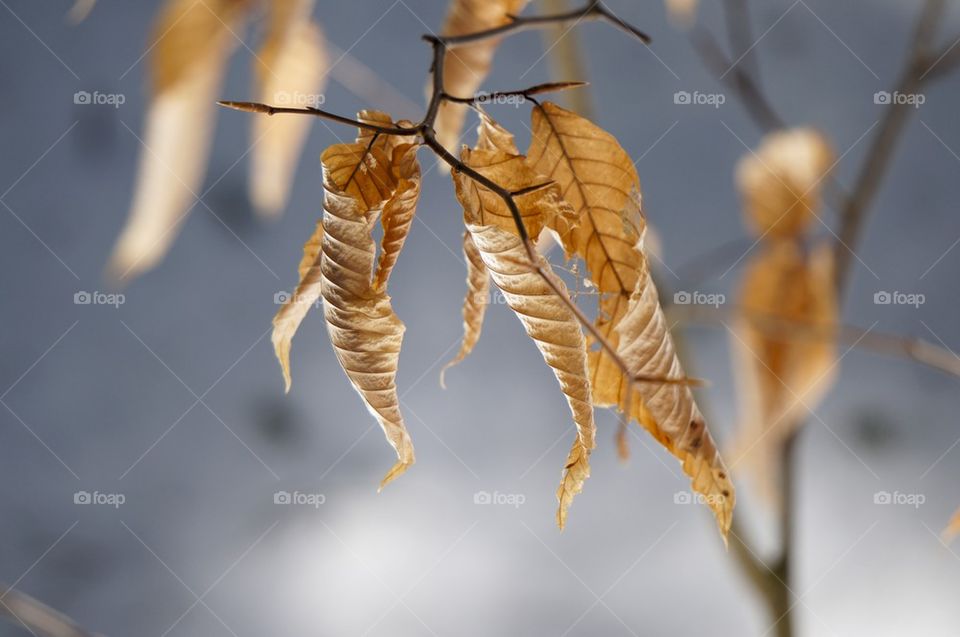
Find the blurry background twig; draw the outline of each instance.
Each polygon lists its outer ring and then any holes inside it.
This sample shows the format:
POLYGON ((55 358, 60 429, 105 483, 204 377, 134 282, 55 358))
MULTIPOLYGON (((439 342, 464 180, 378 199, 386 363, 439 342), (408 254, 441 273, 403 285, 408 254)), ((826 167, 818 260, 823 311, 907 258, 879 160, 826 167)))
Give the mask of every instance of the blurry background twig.
POLYGON ((0 584, 0 616, 14 623, 22 626, 35 636, 54 637, 99 637, 94 633, 88 632, 66 616, 28 595, 9 587, 4 584, 0 584))
MULTIPOLYGON (((868 213, 879 191, 911 111, 907 104, 892 100, 876 129, 865 160, 848 194, 830 177, 825 178, 826 193, 839 214, 834 246, 835 263, 834 276, 836 294, 840 307, 851 273, 853 257, 868 213)), ((706 66, 723 82, 730 86, 753 121, 765 133, 785 128, 786 123, 763 90, 750 22, 749 0, 725 0, 721 3, 730 51, 728 56, 708 27, 699 26, 691 34, 691 42, 706 66)), ((799 426, 787 439, 780 451, 780 492, 781 507, 779 552, 769 563, 759 557, 741 523, 735 517, 731 531, 733 552, 749 580, 765 600, 778 637, 789 637, 793 634, 791 580, 792 537, 799 426)), ((920 92, 926 83, 944 76, 960 64, 960 53, 952 42, 942 49, 937 48, 936 41, 946 8, 946 0, 926 0, 917 19, 903 69, 893 93, 912 95, 920 92)), ((873 333, 854 327, 836 326, 825 333, 821 330, 783 322, 780 318, 765 322, 765 329, 787 334, 788 338, 833 338, 876 351, 903 356, 954 375, 960 371, 960 359, 951 351, 920 340, 873 333)), ((709 263, 718 255, 712 252, 696 263, 709 263)), ((717 251, 728 251, 732 244, 724 244, 717 251)), ((722 320, 717 313, 711 312, 710 320, 722 320)), ((754 317, 762 325, 765 317, 754 317)))

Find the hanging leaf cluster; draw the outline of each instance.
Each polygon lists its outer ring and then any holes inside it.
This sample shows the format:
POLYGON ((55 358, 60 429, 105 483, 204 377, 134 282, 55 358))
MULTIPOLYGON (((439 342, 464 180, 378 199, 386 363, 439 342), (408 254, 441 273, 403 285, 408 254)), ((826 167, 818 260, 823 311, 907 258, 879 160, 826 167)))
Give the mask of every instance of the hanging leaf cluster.
MULTIPOLYGON (((463 308, 464 338, 454 363, 467 356, 479 340, 491 282, 498 289, 557 378, 577 429, 557 489, 557 524, 564 527, 570 505, 590 474, 590 455, 596 444, 595 406, 613 407, 644 428, 680 461, 695 490, 713 510, 724 537, 729 529, 735 499, 733 486, 684 375, 652 281, 643 243, 646 226, 641 204, 640 182, 631 159, 613 136, 576 114, 549 102, 533 106, 531 146, 522 154, 511 134, 482 112, 475 146, 460 150, 462 169, 453 171, 452 179, 464 220, 463 252, 468 265, 466 297, 463 308), (587 336, 582 326, 585 310, 577 308, 565 284, 542 255, 532 262, 523 237, 538 237, 545 227, 558 236, 569 259, 579 261, 601 296, 587 336), (518 216, 490 183, 514 195, 518 216)), ((306 313, 320 298, 330 339, 347 377, 382 428, 398 459, 382 481, 384 486, 414 463, 413 447, 402 416, 395 381, 404 328, 391 306, 387 291, 389 275, 410 228, 420 189, 416 137, 385 135, 361 130, 354 144, 334 144, 323 153, 324 214, 305 246, 296 292, 275 316, 273 342, 288 384, 291 341, 306 313), (378 222, 383 234, 379 254, 372 234, 378 222)), ((384 113, 361 112, 358 120, 397 128, 384 113)))

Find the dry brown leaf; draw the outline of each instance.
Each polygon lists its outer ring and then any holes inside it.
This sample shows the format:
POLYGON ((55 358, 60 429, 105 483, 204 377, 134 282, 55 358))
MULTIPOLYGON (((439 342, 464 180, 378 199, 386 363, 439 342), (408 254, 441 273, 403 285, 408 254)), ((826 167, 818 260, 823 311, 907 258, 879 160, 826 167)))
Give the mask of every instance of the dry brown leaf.
MULTIPOLYGON (((269 4, 267 35, 257 55, 255 92, 261 102, 274 105, 295 107, 320 106, 328 60, 322 33, 318 25, 309 20, 313 0, 273 0, 269 4)), ((250 197, 257 212, 265 216, 276 216, 286 205, 299 157, 312 123, 309 117, 255 117, 252 121, 252 143, 250 171, 250 197)))
MULTIPOLYGON (((512 136, 485 115, 478 129, 478 142, 473 151, 464 147, 461 157, 473 169, 511 192, 517 192, 542 183, 543 187, 514 197, 528 235, 536 238, 547 223, 554 224, 558 218, 569 218, 572 214, 571 208, 562 202, 558 186, 537 172, 516 148, 512 136)), ((479 215, 474 222, 481 226, 496 226, 509 232, 516 232, 516 224, 509 208, 500 196, 470 179, 454 181, 463 188, 458 194, 471 200, 464 208, 479 215)))
POLYGON ((285 391, 289 392, 292 382, 289 362, 292 339, 309 310, 320 298, 320 280, 321 276, 318 259, 323 239, 323 222, 317 222, 315 230, 304 246, 302 258, 298 268, 299 277, 298 284, 293 295, 280 309, 273 319, 272 341, 276 355, 280 363, 285 385, 285 391))
POLYGON ((489 302, 490 284, 490 275, 474 242, 470 232, 466 231, 463 236, 463 252, 467 267, 467 293, 465 297, 462 310, 464 334, 461 346, 455 358, 448 363, 441 372, 440 379, 441 386, 445 387, 445 371, 463 360, 472 352, 480 336, 485 312, 489 302))
MULTIPOLYGON (((713 510, 719 529, 725 540, 729 531, 735 502, 735 491, 726 468, 688 385, 639 383, 626 399, 630 401, 629 409, 621 407, 640 423, 679 460, 685 473, 690 477, 693 490, 702 495, 705 503, 713 510)), ((636 289, 629 302, 627 311, 615 329, 619 336, 618 354, 625 360, 632 374, 650 377, 682 378, 684 374, 669 331, 647 263, 643 259, 636 289)))
POLYGON ((381 243, 381 251, 377 266, 373 284, 375 289, 385 289, 390 275, 405 242, 413 221, 421 185, 421 171, 416 156, 418 144, 402 143, 393 147, 392 168, 397 185, 396 191, 384 207, 381 217, 383 232, 381 243))
POLYGON ((793 241, 776 241, 767 245, 750 261, 744 273, 737 318, 732 325, 731 342, 740 408, 740 424, 736 449, 737 461, 750 470, 760 492, 775 508, 779 508, 779 473, 778 460, 783 444, 801 422, 804 415, 818 405, 836 378, 836 346, 831 334, 838 320, 831 245, 822 243, 808 255, 793 241), (811 337, 796 334, 808 328, 811 337))
MULTIPOLYGON (((372 235, 373 226, 381 214, 391 209, 397 225, 412 214, 419 192, 420 170, 415 158, 416 146, 391 139, 382 144, 374 143, 375 138, 361 131, 357 143, 332 145, 321 155, 325 196, 323 219, 306 245, 299 269, 300 282, 293 300, 283 307, 274 319, 273 342, 288 385, 290 342, 300 322, 318 295, 323 298, 324 319, 337 357, 348 378, 382 428, 398 459, 381 483, 381 489, 414 463, 414 450, 400 412, 395 376, 405 327, 393 311, 385 288, 388 275, 402 241, 396 241, 397 226, 384 232, 390 236, 390 263, 377 266, 376 245, 372 235)), ((389 121, 389 117, 379 112, 363 112, 358 117, 389 121)))
MULTIPOLYGON (((548 101, 532 111, 532 137, 528 157, 534 167, 559 185, 565 200, 572 205, 577 225, 557 228, 567 256, 580 256, 586 264, 589 277, 602 295, 596 327, 613 347, 617 346, 617 335, 613 328, 622 319, 637 282, 643 256, 638 248, 641 219, 635 200, 639 195, 639 179, 629 157, 613 136, 583 118, 548 101)), ((622 404, 630 383, 607 355, 595 350, 590 352, 590 369, 595 405, 612 406, 622 404)))
MULTIPOLYGON (((557 522, 560 528, 564 527, 569 506, 589 475, 589 454, 595 446, 596 431, 586 366, 586 344, 577 318, 533 268, 515 226, 503 223, 505 207, 503 200, 462 173, 454 173, 454 181, 458 199, 464 208, 465 222, 483 262, 494 281, 555 374, 568 401, 577 429, 577 436, 570 451, 557 493, 558 501, 557 522)), ((492 146, 504 148, 504 138, 490 139, 499 127, 481 126, 478 150, 463 149, 461 160, 502 187, 515 190, 543 183, 542 177, 526 165, 524 156, 501 150, 483 150, 492 146)), ((515 198, 528 229, 542 227, 544 219, 561 215, 562 204, 555 184, 515 198)), ((553 272, 545 259, 538 257, 540 267, 562 294, 567 294, 564 284, 553 272)))
POLYGON ((666 6, 669 19, 675 27, 686 29, 691 27, 696 20, 699 2, 699 0, 666 0, 666 6))
MULTIPOLYGON (((446 91, 454 96, 467 97, 474 95, 489 72, 493 57, 500 40, 496 38, 450 50, 445 54, 443 79, 446 91)), ((452 0, 442 32, 446 36, 460 35, 496 27, 511 22, 510 16, 520 14, 528 0, 452 0)), ((440 107, 434 126, 439 141, 450 151, 456 152, 467 108, 464 104, 445 102, 440 107)))
MULTIPOLYGON (((680 378, 684 376, 662 313, 643 250, 645 225, 640 206, 640 182, 631 160, 613 136, 578 115, 549 102, 534 108, 529 159, 537 170, 557 183, 576 213, 577 225, 557 228, 568 256, 577 256, 585 262, 588 276, 602 295, 595 326, 627 364, 633 376, 680 378)), ((735 498, 732 484, 688 387, 674 384, 635 383, 604 353, 596 349, 589 354, 589 367, 595 405, 616 406, 642 425, 680 461, 693 486, 713 510, 722 534, 727 537, 735 498)))
POLYGON ((328 331, 338 359, 349 379, 381 426, 388 440, 396 451, 399 460, 381 481, 381 489, 414 463, 414 450, 401 415, 395 381, 404 326, 392 309, 389 296, 372 284, 376 255, 376 247, 371 232, 380 208, 397 189, 390 162, 385 156, 376 157, 377 149, 355 143, 330 146, 322 155, 325 194, 323 219, 324 239, 320 254, 321 288, 328 331), (366 160, 358 165, 358 158, 366 154, 366 160))
POLYGON ((765 137, 756 152, 743 157, 736 167, 736 180, 743 199, 748 223, 759 235, 774 238, 794 238, 800 236, 820 207, 822 181, 834 164, 834 152, 828 140, 818 131, 807 127, 774 132, 765 137))
POLYGON ((108 266, 108 273, 116 281, 127 279, 154 266, 165 254, 197 197, 204 178, 214 124, 216 106, 226 62, 237 41, 232 31, 237 29, 247 2, 240 0, 173 0, 164 7, 153 29, 155 45, 151 53, 152 99, 146 118, 146 127, 132 204, 126 224, 115 245, 108 266))

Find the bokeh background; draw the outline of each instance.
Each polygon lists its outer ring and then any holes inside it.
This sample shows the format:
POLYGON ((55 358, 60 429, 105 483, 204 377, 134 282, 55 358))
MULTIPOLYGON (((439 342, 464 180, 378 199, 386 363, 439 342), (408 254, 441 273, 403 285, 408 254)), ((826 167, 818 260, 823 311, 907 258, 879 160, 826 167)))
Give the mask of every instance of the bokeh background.
MULTIPOLYGON (((554 493, 574 430, 555 380, 507 307, 491 307, 478 349, 438 387, 438 371, 460 342, 464 268, 458 251, 462 222, 450 183, 424 152, 424 191, 415 225, 392 281, 394 308, 408 326, 398 385, 419 461, 413 469, 378 496, 376 486, 394 456, 336 364, 319 312, 308 317, 294 342, 292 392, 285 397, 268 335, 276 292, 292 288, 302 245, 320 213, 320 151, 353 130, 315 123, 285 217, 270 225, 254 218, 245 193, 249 114, 221 112, 204 192, 165 262, 125 288, 121 307, 74 304, 76 292, 108 291, 101 272, 131 199, 145 106, 145 47, 157 3, 102 0, 82 25, 67 23, 68 3, 0 0, 0 425, 0 577, 106 635, 562 635, 765 634, 771 622, 724 547, 706 508, 673 501, 688 486, 675 461, 639 429, 632 434, 633 458, 624 466, 615 459, 613 414, 602 414, 592 474, 563 534, 554 527, 554 493), (73 104, 80 90, 124 94, 122 107, 73 104), (280 490, 324 495, 319 507, 274 504, 280 490), (77 491, 125 496, 120 507, 74 504, 77 491), (474 504, 480 491, 521 496, 520 506, 474 504)), ((956 378, 857 349, 843 357, 841 380, 801 436, 795 586, 802 635, 956 635, 960 629, 960 558, 936 537, 960 501, 956 378), (923 494, 920 507, 874 504, 875 492, 923 494)), ((730 94, 722 107, 673 104, 675 91, 725 92, 702 66, 684 35, 668 24, 661 3, 610 0, 611 9, 655 36, 650 49, 600 24, 578 28, 589 75, 590 89, 597 119, 638 161, 649 222, 659 235, 664 263, 673 271, 726 242, 745 236, 732 177, 734 164, 761 136, 730 94)), ((844 322, 960 347, 956 282, 960 267, 960 126, 956 117, 959 76, 932 84, 908 129, 865 231, 844 322), (877 290, 922 293, 921 307, 873 305, 877 290)), ((845 155, 836 170, 839 181, 850 184, 867 149, 863 136, 884 112, 872 97, 895 83, 918 3, 895 0, 771 0, 753 5, 764 85, 790 123, 818 125, 845 155)), ((411 120, 419 115, 429 56, 418 35, 441 26, 446 3, 426 0, 320 1, 316 12, 332 44, 349 54, 334 77, 360 77, 364 65, 380 77, 360 97, 333 80, 325 91, 327 107, 343 114, 374 105, 411 120)), ((692 367, 712 384, 699 392, 718 438, 729 442, 736 417, 725 329, 687 330, 692 367)), ((542 36, 526 32, 504 42, 485 88, 513 88, 551 79, 542 36)), ((743 484, 737 508, 763 548, 773 548, 774 522, 743 484)), ((719 259, 696 289, 733 296, 739 271, 720 277, 743 251, 719 259)), ((223 97, 249 99, 251 53, 239 48, 223 97)), ((504 105, 493 112, 526 143, 528 110, 504 105)), ((707 2, 700 19, 716 30, 722 25, 718 8, 707 2)), ((685 285, 662 267, 658 277, 671 289, 685 285)), ((955 10, 943 32, 960 34, 960 17, 955 10)), ((5 623, 0 635, 28 634, 5 623)))

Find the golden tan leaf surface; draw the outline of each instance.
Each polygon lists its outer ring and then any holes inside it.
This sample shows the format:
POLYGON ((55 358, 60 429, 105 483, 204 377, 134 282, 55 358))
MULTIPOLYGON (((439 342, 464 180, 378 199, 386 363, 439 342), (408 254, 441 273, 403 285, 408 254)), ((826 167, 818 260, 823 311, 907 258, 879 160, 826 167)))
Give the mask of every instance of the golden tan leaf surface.
POLYGON ((421 169, 416 157, 418 144, 403 143, 395 146, 392 150, 392 168, 397 185, 396 190, 383 209, 381 220, 383 231, 381 242, 381 251, 377 266, 373 284, 375 289, 385 289, 390 275, 396 263, 412 224, 421 188, 421 169))
MULTIPOLYGON (((394 239, 391 265, 378 269, 373 227, 380 215, 390 209, 398 221, 413 213, 419 191, 420 169, 415 157, 416 146, 396 140, 386 140, 382 145, 362 130, 356 143, 331 145, 323 154, 324 211, 322 221, 305 246, 299 269, 300 282, 292 302, 285 305, 274 319, 273 343, 289 387, 289 355, 291 339, 313 301, 319 295, 324 301, 324 316, 336 356, 351 383, 382 428, 398 459, 381 483, 381 489, 415 462, 413 447, 401 415, 396 385, 396 375, 404 326, 393 311, 385 288, 388 275, 399 249, 394 239), (374 278, 376 272, 382 273, 378 284, 374 278)), ((390 119, 381 112, 359 113, 359 118, 390 119)))
POLYGON ((674 26, 685 29, 689 28, 695 23, 699 4, 699 0, 666 0, 666 7, 669 19, 674 26))
MULTIPOLYGON (((596 430, 586 366, 586 344, 576 317, 532 266, 516 228, 503 223, 505 204, 499 197, 461 172, 453 174, 457 197, 464 209, 466 226, 485 266, 493 280, 556 376, 566 397, 577 428, 577 435, 568 457, 557 493, 558 500, 557 523, 563 529, 569 506, 589 475, 589 455, 595 444, 596 430)), ((482 150, 500 142, 488 138, 494 128, 481 126, 479 149, 462 151, 461 160, 502 187, 515 190, 543 183, 543 179, 525 164, 525 158, 518 154, 512 155, 504 150, 482 150)), ((544 216, 553 217, 561 214, 561 203, 556 185, 538 189, 516 199, 522 216, 529 229, 542 227, 544 216)), ((540 268, 562 294, 567 294, 564 284, 552 271, 547 261, 538 256, 540 268)))
POLYGON ((315 230, 304 246, 302 259, 298 268, 299 277, 298 284, 293 295, 280 309, 273 319, 272 341, 276 355, 280 363, 285 385, 285 391, 289 392, 292 382, 289 362, 292 339, 311 306, 320 299, 320 269, 317 259, 321 249, 323 237, 323 222, 317 222, 315 230))
MULTIPOLYGON (((368 210, 393 209, 401 207, 397 199, 404 202, 403 206, 415 206, 416 198, 410 199, 410 187, 407 183, 402 190, 395 190, 399 173, 390 159, 398 140, 391 138, 373 145, 374 138, 362 129, 356 143, 351 145, 341 145, 337 161, 332 163, 330 169, 339 183, 344 183, 351 194, 359 199, 368 210)), ((273 321, 272 342, 284 376, 286 392, 290 390, 291 380, 289 360, 292 339, 309 310, 320 297, 321 270, 318 258, 321 250, 323 234, 322 222, 318 222, 314 233, 305 244, 301 261, 298 268, 298 284, 293 295, 279 310, 273 321)), ((388 115, 375 111, 362 111, 357 116, 362 121, 374 122, 387 126, 394 124, 388 115)), ((414 156, 404 157, 404 173, 411 177, 415 174, 419 180, 419 169, 414 156)), ((411 146, 406 144, 405 149, 409 150, 411 146)))
MULTIPOLYGON (((268 4, 268 21, 266 37, 257 55, 255 67, 255 91, 260 101, 272 105, 298 107, 321 107, 325 75, 329 63, 322 33, 318 25, 310 20, 310 12, 314 4, 312 0, 274 0, 268 4)), ((286 206, 298 161, 312 123, 309 117, 260 117, 252 118, 250 178, 250 197, 257 212, 265 216, 276 216, 286 206)))
POLYGON ((779 238, 798 237, 806 228, 812 218, 820 209, 822 181, 835 163, 834 152, 828 140, 818 131, 807 127, 774 132, 764 137, 757 151, 743 157, 736 167, 736 181, 743 200, 748 224, 758 235, 779 238))
POLYGON ((405 471, 414 461, 414 450, 401 415, 395 380, 405 326, 394 313, 387 292, 372 285, 377 248, 371 233, 380 207, 395 193, 396 185, 387 157, 376 158, 377 149, 372 147, 361 165, 356 162, 366 151, 365 144, 334 144, 322 156, 325 192, 323 221, 324 239, 320 256, 321 288, 328 331, 338 359, 352 384, 380 425, 399 459, 381 482, 381 488, 405 471))
POLYGON ((490 276, 470 232, 466 231, 463 236, 463 252, 467 267, 467 290, 462 309, 464 335, 458 354, 442 369, 440 378, 441 386, 445 386, 445 374, 446 370, 464 360, 472 351, 480 337, 484 316, 489 302, 490 286, 490 276))
POLYGON ((237 41, 231 30, 238 30, 246 3, 239 0, 172 0, 162 10, 154 27, 150 63, 153 91, 148 110, 133 200, 127 221, 115 245, 107 267, 108 275, 117 282, 131 278, 155 265, 165 254, 200 192, 206 168, 220 88, 226 62, 237 41))
MULTIPOLYGON (((643 256, 638 248, 641 225, 639 204, 639 178, 629 157, 613 136, 583 118, 548 101, 532 111, 532 137, 528 156, 531 163, 538 171, 558 184, 566 201, 572 205, 578 224, 558 228, 567 257, 578 256, 585 262, 589 277, 601 294, 599 313, 595 325, 602 335, 616 348, 618 336, 613 328, 622 319, 637 282, 643 256)), ((614 406, 623 403, 630 383, 610 358, 598 351, 590 351, 590 369, 595 405, 614 406)))
POLYGON ((779 508, 779 457, 783 445, 809 411, 818 405, 835 380, 837 355, 834 334, 838 320, 831 245, 820 244, 809 255, 793 241, 774 241, 765 246, 749 263, 744 272, 737 317, 731 328, 731 345, 738 391, 740 424, 735 449, 737 464, 743 463, 750 471, 760 492, 775 508, 779 508))
POLYGON ((713 509, 724 538, 729 530, 735 498, 732 484, 688 387, 674 384, 632 383, 633 376, 680 378, 684 375, 662 312, 643 251, 644 222, 640 205, 640 183, 632 161, 613 136, 576 114, 548 102, 533 109, 531 146, 528 159, 538 171, 555 182, 575 211, 578 224, 558 228, 567 255, 581 258, 586 266, 588 276, 601 294, 595 326, 625 361, 632 375, 626 376, 610 357, 597 349, 589 353, 589 370, 595 405, 616 406, 644 427, 679 460, 696 490, 713 509))
MULTIPOLYGON (((444 86, 449 94, 460 97, 468 97, 474 95, 489 72, 493 57, 500 41, 496 38, 449 50, 444 57, 444 86)), ((510 22, 510 16, 520 14, 528 0, 452 0, 441 33, 446 36, 460 35, 496 27, 510 22)), ((467 107, 462 104, 445 102, 440 107, 434 126, 439 141, 451 152, 457 151, 467 107)))
MULTIPOLYGON (((690 477, 693 490, 703 496, 703 500, 713 511, 721 533, 725 540, 730 528, 735 501, 735 491, 727 470, 688 385, 639 383, 626 398, 630 403, 628 413, 643 426, 680 461, 684 472, 690 477)), ((636 289, 630 300, 625 314, 615 329, 619 336, 618 354, 625 360, 632 374, 655 377, 682 378, 684 374, 646 262, 642 261, 636 289)))
MULTIPOLYGON (((555 219, 569 217, 572 213, 567 205, 563 204, 558 186, 537 172, 516 148, 512 136, 485 115, 478 129, 478 143, 474 149, 464 149, 461 158, 474 170, 511 192, 517 192, 543 183, 543 187, 514 196, 528 236, 536 238, 547 223, 556 223, 555 219)), ((469 204, 461 203, 467 211, 478 216, 471 222, 481 226, 495 226, 510 232, 516 232, 516 224, 508 206, 498 194, 487 189, 471 179, 454 179, 459 189, 457 194, 469 200, 469 204)))

